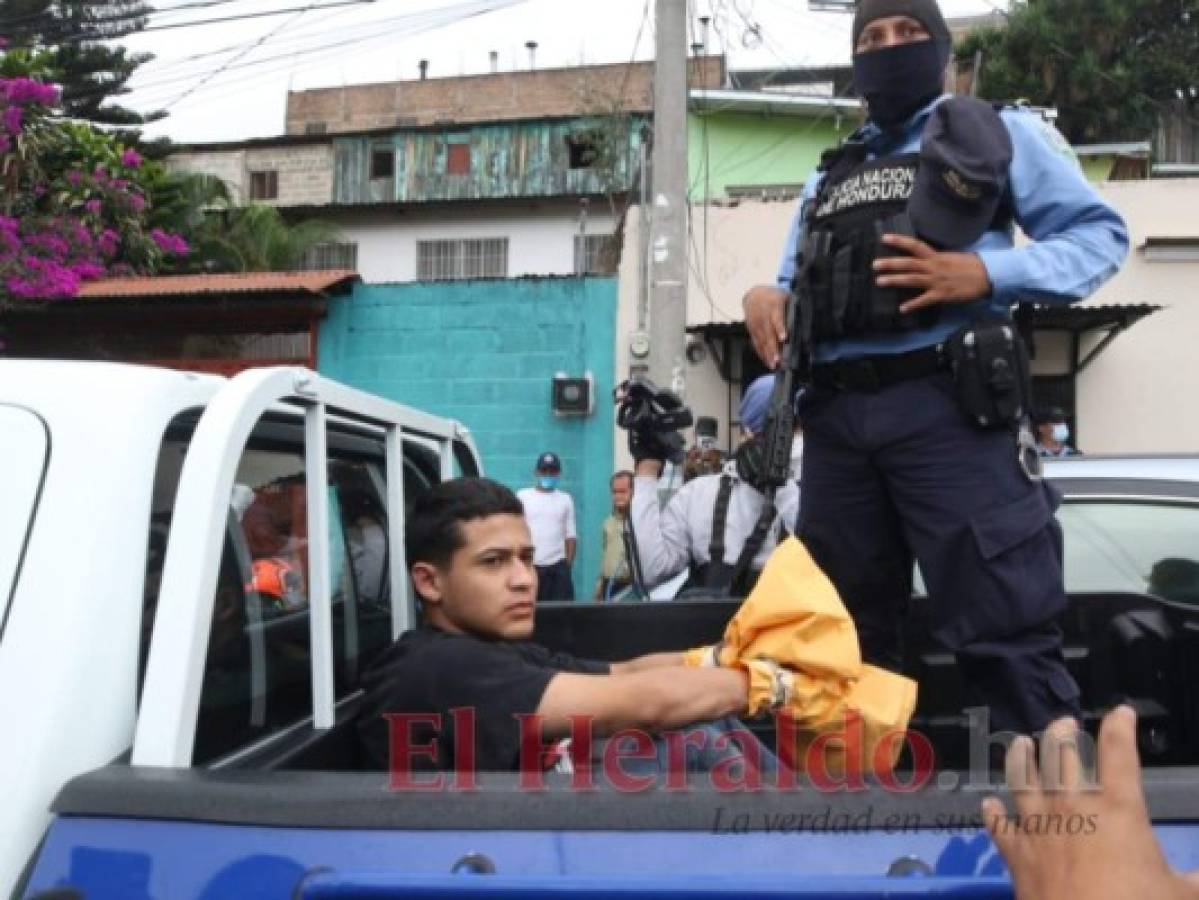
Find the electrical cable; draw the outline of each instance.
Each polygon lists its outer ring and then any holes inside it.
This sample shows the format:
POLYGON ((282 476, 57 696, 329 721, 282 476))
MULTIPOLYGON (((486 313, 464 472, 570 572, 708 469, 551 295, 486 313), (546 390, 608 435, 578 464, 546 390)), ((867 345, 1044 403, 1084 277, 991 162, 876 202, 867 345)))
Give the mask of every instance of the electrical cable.
POLYGON ((164 105, 162 110, 169 110, 226 70, 236 61, 243 58, 272 37, 292 24, 318 4, 312 3, 307 7, 298 11, 295 15, 264 34, 250 46, 231 58, 230 60, 164 105))

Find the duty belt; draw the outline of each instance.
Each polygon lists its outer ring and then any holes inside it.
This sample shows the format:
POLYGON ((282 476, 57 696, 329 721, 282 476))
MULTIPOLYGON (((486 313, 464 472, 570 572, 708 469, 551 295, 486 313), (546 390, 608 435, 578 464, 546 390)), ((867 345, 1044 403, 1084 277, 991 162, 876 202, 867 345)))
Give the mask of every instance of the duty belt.
POLYGON ((818 387, 849 391, 873 392, 903 381, 926 376, 949 368, 944 354, 938 345, 900 354, 884 354, 818 364, 812 367, 812 383, 818 387))

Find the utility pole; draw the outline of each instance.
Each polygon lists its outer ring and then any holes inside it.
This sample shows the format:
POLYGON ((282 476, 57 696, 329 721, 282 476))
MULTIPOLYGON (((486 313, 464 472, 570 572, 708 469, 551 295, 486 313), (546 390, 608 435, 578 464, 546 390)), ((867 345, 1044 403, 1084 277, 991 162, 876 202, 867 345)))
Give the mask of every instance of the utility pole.
POLYGON ((656 49, 654 77, 654 133, 652 163, 653 180, 651 209, 641 211, 650 216, 649 267, 650 295, 648 359, 636 360, 637 341, 634 337, 634 364, 648 362, 649 376, 659 387, 669 387, 683 396, 685 389, 685 347, 687 276, 687 189, 688 167, 687 144, 687 0, 656 0, 656 49))

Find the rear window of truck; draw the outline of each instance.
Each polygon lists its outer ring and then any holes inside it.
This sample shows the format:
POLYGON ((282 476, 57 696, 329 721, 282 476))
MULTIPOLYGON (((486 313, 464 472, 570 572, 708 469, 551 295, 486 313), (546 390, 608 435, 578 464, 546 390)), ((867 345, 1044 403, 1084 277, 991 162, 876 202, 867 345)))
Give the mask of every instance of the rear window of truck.
POLYGON ((44 422, 29 410, 9 405, 0 405, 0 499, 0 572, 0 640, 3 636, 7 621, 9 605, 14 594, 26 543, 32 524, 48 458, 49 440, 44 422))
MULTIPOLYGON (((218 577, 198 718, 193 762, 198 765, 208 764, 302 725, 312 712, 310 620, 308 609, 306 483, 302 425, 296 420, 261 421, 242 452, 230 498, 229 517, 218 577)), ((358 691, 361 674, 376 654, 391 644, 391 613, 386 540, 385 465, 381 441, 330 430, 328 451, 329 533, 324 536, 330 551, 336 700, 341 701, 358 691)), ((184 414, 166 431, 157 466, 149 534, 140 665, 144 676, 178 483, 195 424, 195 414, 184 414)), ((404 492, 409 504, 436 478, 438 459, 415 442, 405 442, 404 492)))

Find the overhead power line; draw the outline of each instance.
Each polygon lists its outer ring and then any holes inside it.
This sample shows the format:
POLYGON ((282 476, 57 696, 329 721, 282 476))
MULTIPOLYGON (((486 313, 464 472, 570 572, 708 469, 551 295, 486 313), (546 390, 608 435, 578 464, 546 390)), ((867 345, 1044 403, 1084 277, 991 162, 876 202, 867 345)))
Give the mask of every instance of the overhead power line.
POLYGON ((169 110, 226 70, 236 61, 243 58, 276 34, 286 28, 315 7, 317 3, 313 3, 297 11, 295 15, 264 34, 248 47, 232 57, 219 67, 188 88, 166 104, 163 108, 169 110))
MULTIPOLYGON (((336 0, 324 4, 238 14, 236 15, 150 25, 143 27, 130 27, 129 31, 119 37, 125 37, 136 34, 197 27, 271 17, 285 14, 312 10, 317 11, 347 6, 374 4, 379 0, 336 0)), ((47 44, 57 45, 79 43, 91 43, 116 39, 115 36, 98 33, 79 33, 45 40, 47 44)), ((111 24, 127 20, 119 17, 106 20, 96 20, 94 24, 111 24)), ((128 17, 127 21, 134 22, 147 17, 146 16, 128 17)))
MULTIPOLYGON (((225 67, 223 74, 273 62, 282 64, 240 79, 235 87, 214 95, 208 88, 217 88, 216 84, 205 84, 206 99, 214 99, 230 94, 243 94, 247 85, 293 68, 298 57, 305 57, 307 62, 320 61, 339 54, 343 47, 378 41, 394 41, 398 37, 414 35, 522 3, 528 0, 475 0, 452 7, 430 10, 363 24, 371 32, 363 36, 336 42, 325 42, 306 50, 296 50, 263 59, 245 61, 225 67), (397 34, 397 28, 401 28, 404 34, 397 34)), ((140 95, 142 91, 163 94, 162 88, 164 84, 180 82, 186 78, 177 76, 149 84, 132 86, 133 93, 138 95, 137 106, 153 106, 164 99, 151 99, 140 95)), ((204 78, 213 73, 193 73, 189 78, 204 78)))

